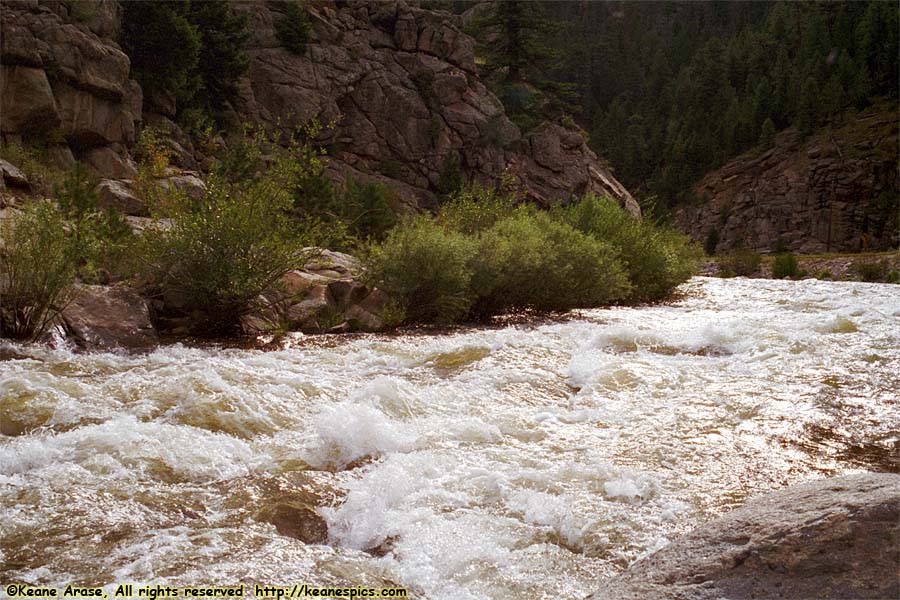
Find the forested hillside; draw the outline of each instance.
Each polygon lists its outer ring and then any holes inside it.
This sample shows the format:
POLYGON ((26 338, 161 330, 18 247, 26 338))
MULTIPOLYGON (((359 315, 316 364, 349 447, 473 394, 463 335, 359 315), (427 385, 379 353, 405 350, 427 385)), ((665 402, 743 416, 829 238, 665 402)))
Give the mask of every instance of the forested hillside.
POLYGON ((453 8, 477 13, 470 25, 483 30, 481 54, 510 113, 515 114, 525 105, 545 113, 566 108, 590 133, 590 144, 602 156, 607 157, 622 183, 642 197, 655 196, 661 209, 689 196, 693 182, 734 156, 755 146, 769 147, 776 132, 794 126, 804 135, 849 109, 861 109, 884 97, 896 98, 898 89, 898 5, 890 1, 820 3, 802 2, 558 2, 534 3, 518 13, 507 3, 477 6, 454 3, 453 8), (523 100, 523 94, 507 91, 516 80, 531 84, 533 94, 553 101, 523 100), (517 52, 516 39, 528 58, 523 69, 510 69, 509 54, 517 52))

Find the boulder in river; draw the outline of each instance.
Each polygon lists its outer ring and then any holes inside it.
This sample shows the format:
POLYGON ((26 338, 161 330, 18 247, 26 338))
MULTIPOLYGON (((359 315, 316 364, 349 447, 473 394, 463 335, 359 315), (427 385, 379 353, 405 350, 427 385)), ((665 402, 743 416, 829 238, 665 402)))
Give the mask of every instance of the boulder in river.
POLYGON ((804 483, 752 499, 746 505, 702 526, 635 564, 603 585, 589 600, 640 600, 650 598, 665 600, 774 599, 879 599, 900 598, 900 475, 867 473, 804 483))
POLYGON ((79 346, 85 349, 102 351, 120 348, 135 350, 154 349, 159 343, 157 334, 150 320, 149 310, 146 301, 134 291, 122 286, 78 285, 73 300, 68 304, 62 314, 66 330, 79 346))

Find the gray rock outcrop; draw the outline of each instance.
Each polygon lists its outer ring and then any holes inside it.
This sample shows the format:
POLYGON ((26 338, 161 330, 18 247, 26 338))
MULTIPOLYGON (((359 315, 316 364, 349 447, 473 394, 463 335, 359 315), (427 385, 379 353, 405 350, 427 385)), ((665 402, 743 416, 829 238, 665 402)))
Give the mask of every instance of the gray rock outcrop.
POLYGON ((867 473, 804 483, 752 499, 742 507, 698 528, 655 553, 635 563, 624 572, 605 583, 589 600, 703 600, 740 599, 833 600, 892 599, 900 597, 900 475, 867 473))

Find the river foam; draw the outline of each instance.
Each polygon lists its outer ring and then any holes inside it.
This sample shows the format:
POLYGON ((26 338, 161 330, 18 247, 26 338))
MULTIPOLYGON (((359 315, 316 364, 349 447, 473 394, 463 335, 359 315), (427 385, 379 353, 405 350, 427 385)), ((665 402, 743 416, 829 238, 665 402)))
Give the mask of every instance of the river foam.
POLYGON ((684 286, 685 299, 663 306, 578 311, 565 321, 429 334, 343 338, 327 344, 302 343, 269 352, 173 345, 147 355, 79 354, 39 347, 7 344, 20 357, 0 365, 0 579, 52 585, 71 583, 106 585, 118 580, 186 584, 280 583, 405 585, 419 597, 437 600, 582 597, 625 566, 700 522, 741 503, 745 497, 815 477, 856 470, 899 470, 895 456, 900 443, 900 287, 877 284, 696 278, 684 286), (259 507, 272 500, 271 477, 311 476, 323 500, 317 510, 328 526, 327 545, 308 545, 281 535, 259 516, 259 507))

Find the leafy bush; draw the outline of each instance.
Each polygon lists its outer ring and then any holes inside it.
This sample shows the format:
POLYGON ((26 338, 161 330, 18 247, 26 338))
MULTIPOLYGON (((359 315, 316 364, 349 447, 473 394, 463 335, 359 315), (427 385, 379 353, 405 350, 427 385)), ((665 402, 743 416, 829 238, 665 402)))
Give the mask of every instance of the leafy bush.
POLYGON ((862 281, 867 282, 890 282, 888 277, 890 273, 890 267, 887 261, 883 260, 873 262, 861 261, 856 261, 851 265, 851 269, 856 276, 862 281))
POLYGON ((120 213, 112 209, 101 209, 96 189, 97 178, 80 163, 76 163, 67 176, 54 189, 54 195, 67 222, 71 240, 74 245, 77 257, 79 278, 88 283, 103 283, 112 275, 124 275, 129 269, 131 248, 134 238, 132 231, 120 213))
POLYGON ((748 249, 740 248, 735 250, 723 259, 721 265, 724 270, 729 271, 735 275, 740 276, 750 276, 758 272, 761 264, 762 258, 760 254, 748 249))
POLYGON ((700 251, 687 237, 656 225, 649 221, 635 219, 628 214, 612 198, 587 195, 579 202, 556 210, 558 217, 579 230, 607 242, 617 250, 626 270, 631 286, 631 292, 627 299, 634 301, 658 300, 667 296, 676 287, 691 277, 695 273, 700 251))
POLYGON ((552 311, 601 305, 620 299, 656 297, 691 276, 697 249, 686 245, 684 237, 628 217, 602 230, 595 224, 598 210, 610 220, 617 215, 599 199, 587 198, 578 205, 548 213, 529 205, 516 206, 514 197, 492 190, 477 187, 461 191, 432 218, 423 216, 392 229, 384 243, 372 247, 368 261, 372 283, 399 299, 411 321, 450 322, 466 318, 485 318, 507 311, 521 309, 552 311), (652 246, 649 250, 629 240, 629 247, 643 251, 642 257, 660 255, 652 288, 646 283, 652 274, 634 268, 635 280, 648 287, 636 293, 615 241, 623 240, 617 228, 636 224, 652 246), (573 226, 582 217, 585 231, 573 226))
POLYGON ((275 23, 276 34, 283 47, 296 54, 303 54, 312 32, 312 27, 306 10, 301 2, 295 0, 285 5, 285 16, 275 23))
POLYGON ((269 289, 287 272, 303 263, 302 249, 309 240, 298 236, 296 225, 287 214, 291 199, 275 176, 254 182, 242 189, 214 180, 207 181, 207 192, 202 200, 183 205, 173 217, 169 227, 144 231, 142 253, 149 286, 165 299, 167 310, 179 316, 189 316, 194 334, 202 335, 230 335, 238 332, 240 317, 256 309, 260 294, 269 289))
POLYGON ((0 157, 9 162, 20 169, 35 190, 44 193, 49 192, 53 187, 63 176, 63 171, 51 165, 47 155, 46 147, 39 145, 24 146, 18 143, 0 145, 0 157))
POLYGON ((63 214, 48 200, 30 205, 1 224, 3 245, 0 249, 0 335, 22 339, 36 339, 45 333, 53 320, 68 302, 76 275, 78 255, 63 214))
POLYGON ((787 277, 790 278, 796 278, 800 276, 800 270, 795 256, 790 253, 784 253, 776 256, 773 262, 772 270, 774 278, 782 279, 787 277))
POLYGON ((604 242, 576 230, 566 223, 555 221, 546 213, 531 213, 522 210, 499 221, 479 237, 477 260, 473 266, 473 284, 472 294, 475 298, 475 313, 481 318, 513 309, 531 308, 542 311, 562 311, 578 307, 595 306, 625 297, 630 287, 615 250, 604 242))
POLYGON ((515 197, 492 187, 485 187, 476 184, 470 187, 459 189, 449 200, 441 206, 436 219, 445 227, 466 234, 474 234, 487 230, 503 219, 513 216, 517 210, 530 210, 531 207, 518 208, 515 197))
POLYGON ((427 217, 419 217, 394 228, 383 243, 372 248, 367 259, 369 275, 379 287, 400 301, 408 319, 419 322, 451 323, 465 317, 470 309, 473 301, 471 282, 473 273, 472 264, 478 250, 475 238, 442 227, 427 217))

